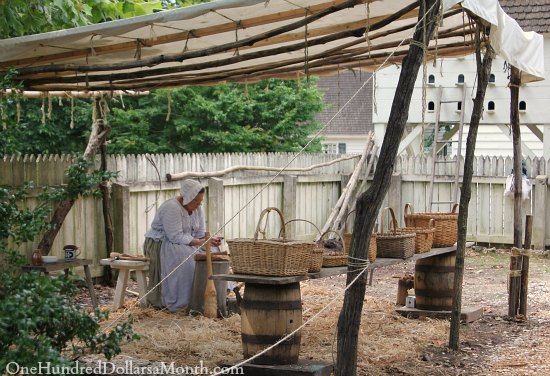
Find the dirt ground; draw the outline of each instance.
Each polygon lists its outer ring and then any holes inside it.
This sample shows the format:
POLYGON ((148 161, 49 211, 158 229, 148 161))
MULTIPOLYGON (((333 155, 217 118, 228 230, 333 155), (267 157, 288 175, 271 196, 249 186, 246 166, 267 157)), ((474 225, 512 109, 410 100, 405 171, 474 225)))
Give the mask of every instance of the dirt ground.
MULTIPOLYGON (((463 306, 483 308, 483 318, 460 326, 460 350, 451 352, 447 346, 450 326, 448 320, 427 318, 409 319, 396 313, 397 277, 414 273, 414 261, 378 269, 373 273, 373 284, 367 288, 362 315, 357 358, 359 375, 550 375, 550 267, 550 257, 536 250, 530 258, 528 312, 526 320, 511 320, 507 317, 508 309, 507 283, 510 254, 509 250, 479 247, 467 250, 463 291, 463 306)), ((115 358, 114 362, 126 362, 130 359, 136 364, 148 366, 172 362, 183 365, 203 363, 212 369, 215 365, 236 364, 242 357, 242 346, 240 340, 240 316, 236 315, 223 319, 212 320, 199 316, 177 315, 135 307, 130 304, 132 296, 128 295, 127 308, 112 313, 110 324, 130 313, 134 319, 134 327, 142 336, 142 340, 123 346, 123 353, 115 358)), ((302 330, 300 358, 333 363, 336 355, 335 328, 342 303, 345 275, 327 279, 302 282, 303 317, 308 323, 302 330)), ((112 300, 113 288, 96 286, 101 306, 107 309, 112 300)), ((83 304, 89 304, 85 290, 79 298, 83 304)), ((89 357, 82 360, 93 363, 98 357, 89 357)))

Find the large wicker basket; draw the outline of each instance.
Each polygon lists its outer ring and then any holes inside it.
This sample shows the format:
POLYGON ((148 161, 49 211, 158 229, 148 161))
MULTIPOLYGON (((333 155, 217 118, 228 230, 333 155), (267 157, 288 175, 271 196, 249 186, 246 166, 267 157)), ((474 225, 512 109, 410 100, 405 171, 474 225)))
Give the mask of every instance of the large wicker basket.
POLYGON ((399 228, 397 231, 401 233, 416 233, 415 242, 415 252, 416 254, 428 252, 432 249, 434 234, 435 232, 434 221, 432 218, 429 222, 429 227, 409 227, 399 228))
MULTIPOLYGON (((309 264, 308 269, 308 273, 317 273, 321 270, 323 262, 323 258, 324 250, 316 242, 315 245, 311 252, 309 264)), ((313 222, 303 219, 294 219, 286 222, 284 228, 291 222, 300 221, 306 222, 312 225, 316 230, 320 237, 321 234, 319 229, 313 222)))
POLYGON ((458 235, 458 213, 456 212, 458 204, 454 205, 451 212, 436 212, 414 213, 412 205, 406 203, 404 218, 407 227, 428 227, 431 219, 433 219, 435 223, 435 231, 432 245, 434 248, 441 247, 449 247, 456 243, 458 235))
POLYGON ((415 233, 403 233, 397 231, 397 223, 393 209, 389 208, 384 208, 381 218, 381 232, 377 233, 377 256, 381 258, 408 258, 413 256, 415 251, 415 240, 416 236, 415 233), (384 230, 384 213, 387 209, 392 217, 390 229, 388 233, 383 232, 384 230))
MULTIPOLYGON (((376 233, 373 232, 370 237, 369 246, 367 254, 367 258, 370 263, 372 263, 376 260, 377 250, 376 233)), ((344 247, 346 252, 350 252, 352 233, 348 232, 343 232, 344 247)), ((348 218, 350 214, 356 211, 354 209, 346 214, 344 221, 345 224, 348 218)))
POLYGON ((308 273, 311 252, 315 246, 315 242, 310 242, 290 240, 286 239, 286 233, 284 229, 284 219, 282 214, 279 209, 272 207, 268 207, 262 211, 257 225, 253 239, 244 238, 229 240, 227 241, 230 253, 232 269, 235 274, 245 274, 271 276, 284 276, 303 275, 308 273), (275 239, 258 239, 258 235, 260 231, 260 225, 264 216, 271 211, 278 212, 281 222, 282 229, 281 233, 282 237, 275 239))

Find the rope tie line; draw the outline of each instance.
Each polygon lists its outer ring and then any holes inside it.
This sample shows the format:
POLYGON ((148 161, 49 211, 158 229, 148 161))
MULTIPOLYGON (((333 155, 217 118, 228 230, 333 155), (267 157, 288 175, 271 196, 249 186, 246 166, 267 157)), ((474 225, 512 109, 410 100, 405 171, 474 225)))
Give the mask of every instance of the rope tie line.
POLYGON ((171 92, 172 91, 168 90, 167 95, 167 114, 165 120, 167 123, 170 119, 171 113, 171 92))
MULTIPOLYGON (((237 43, 239 42, 238 31, 240 27, 241 23, 241 21, 235 21, 235 42, 237 43)), ((236 47, 235 52, 233 56, 238 56, 240 55, 239 51, 239 47, 236 47)))
MULTIPOLYGON (((214 232, 211 234, 216 234, 222 231, 232 222, 264 191, 299 157, 325 130, 334 120, 338 116, 340 115, 343 109, 347 107, 371 80, 375 76, 376 72, 383 68, 389 60, 408 38, 404 38, 393 50, 373 73, 354 93, 343 106, 342 108, 337 111, 284 166, 266 183, 230 218, 214 232)), ((105 332, 112 327, 123 317, 139 306, 139 303, 145 299, 151 292, 180 268, 184 264, 209 241, 214 237, 212 235, 207 239, 190 255, 186 258, 154 286, 125 310, 122 314, 107 325, 102 331, 105 332)), ((262 355, 289 338, 331 306, 339 297, 335 297, 315 315, 294 331, 261 352, 248 359, 244 360, 238 364, 215 375, 221 375, 246 363, 262 355)), ((361 276, 367 270, 364 266, 357 275, 344 290, 345 293, 361 276)), ((359 260, 361 263, 365 260, 359 260)))
POLYGON ((154 24, 152 24, 154 23, 150 24, 150 38, 152 41, 156 41, 157 40, 157 36, 155 31, 154 28, 154 24))
POLYGON ((188 44, 190 36, 193 36, 194 38, 192 30, 189 31, 187 31, 187 34, 184 47, 182 51, 182 53, 188 51, 188 44))
POLYGON ((91 56, 96 56, 96 54, 93 43, 93 39, 96 35, 97 34, 93 34, 90 39, 90 50, 91 56))
POLYGON ((141 50, 143 42, 142 39, 138 38, 136 40, 136 51, 134 57, 137 60, 141 60, 141 50))
POLYGON ((365 4, 366 8, 366 24, 364 36, 366 40, 368 49, 368 56, 370 59, 371 54, 371 51, 372 43, 369 37, 370 25, 370 2, 366 2, 365 4))

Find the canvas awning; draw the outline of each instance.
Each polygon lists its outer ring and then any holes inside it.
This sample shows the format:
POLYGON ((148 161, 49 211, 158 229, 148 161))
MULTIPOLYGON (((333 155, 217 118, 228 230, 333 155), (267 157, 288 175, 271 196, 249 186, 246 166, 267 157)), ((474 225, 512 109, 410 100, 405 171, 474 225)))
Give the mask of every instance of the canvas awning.
MULTIPOLYGON (((408 48, 417 19, 420 2, 407 0, 363 1, 359 0, 221 0, 170 11, 71 29, 10 39, 0 40, 0 70, 4 72, 11 67, 17 68, 25 90, 53 91, 142 90, 188 85, 208 85, 226 82, 252 82, 267 78, 282 78, 291 79, 312 75, 330 74, 343 69, 359 69, 374 71, 382 65, 400 63, 408 48)), ((498 52, 527 74, 525 80, 542 79, 544 75, 542 36, 535 33, 523 33, 515 21, 505 15, 496 0, 474 1, 460 1, 445 0, 436 40, 430 43, 428 58, 464 55, 473 52, 473 25, 464 9, 492 24, 491 38, 498 52)))

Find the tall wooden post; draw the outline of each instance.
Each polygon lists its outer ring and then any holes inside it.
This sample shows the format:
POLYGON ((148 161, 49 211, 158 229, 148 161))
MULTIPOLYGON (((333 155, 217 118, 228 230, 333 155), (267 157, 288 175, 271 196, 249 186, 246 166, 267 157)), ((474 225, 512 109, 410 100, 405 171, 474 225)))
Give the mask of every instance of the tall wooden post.
MULTIPOLYGON (((356 220, 354 224, 353 234, 367 234, 363 236, 353 236, 351 243, 350 256, 360 259, 367 259, 368 246, 377 214, 388 191, 399 144, 402 138, 408 117, 411 100, 418 72, 424 58, 424 50, 422 46, 427 46, 435 31, 437 15, 441 4, 441 0, 427 0, 419 2, 419 20, 407 54, 403 61, 401 71, 395 93, 386 131, 372 185, 365 193, 361 194, 357 201, 356 220)), ((359 269, 350 266, 347 276, 347 286, 352 285, 346 290, 343 306, 338 319, 337 356, 335 371, 335 376, 355 376, 357 369, 357 361, 358 337, 367 279, 367 273, 359 274, 359 269)))
POLYGON ((512 67, 510 78, 510 91, 511 95, 510 106, 510 122, 512 131, 513 147, 514 184, 514 247, 521 248, 522 242, 522 162, 521 139, 519 120, 519 89, 521 82, 521 75, 518 68, 512 67))
POLYGON ((477 79, 478 83, 470 123, 469 130, 467 138, 463 178, 461 189, 458 220, 458 236, 455 266, 454 287, 454 292, 451 316, 451 323, 449 341, 449 347, 456 350, 459 346, 460 317, 462 302, 462 288, 464 272, 464 264, 466 241, 468 211, 471 194, 471 188, 473 173, 473 166, 476 140, 483 107, 484 100, 494 54, 493 50, 489 44, 486 44, 486 52, 482 61, 480 48, 481 44, 480 35, 480 29, 481 25, 477 23, 476 42, 477 48, 476 52, 477 72, 477 79))

